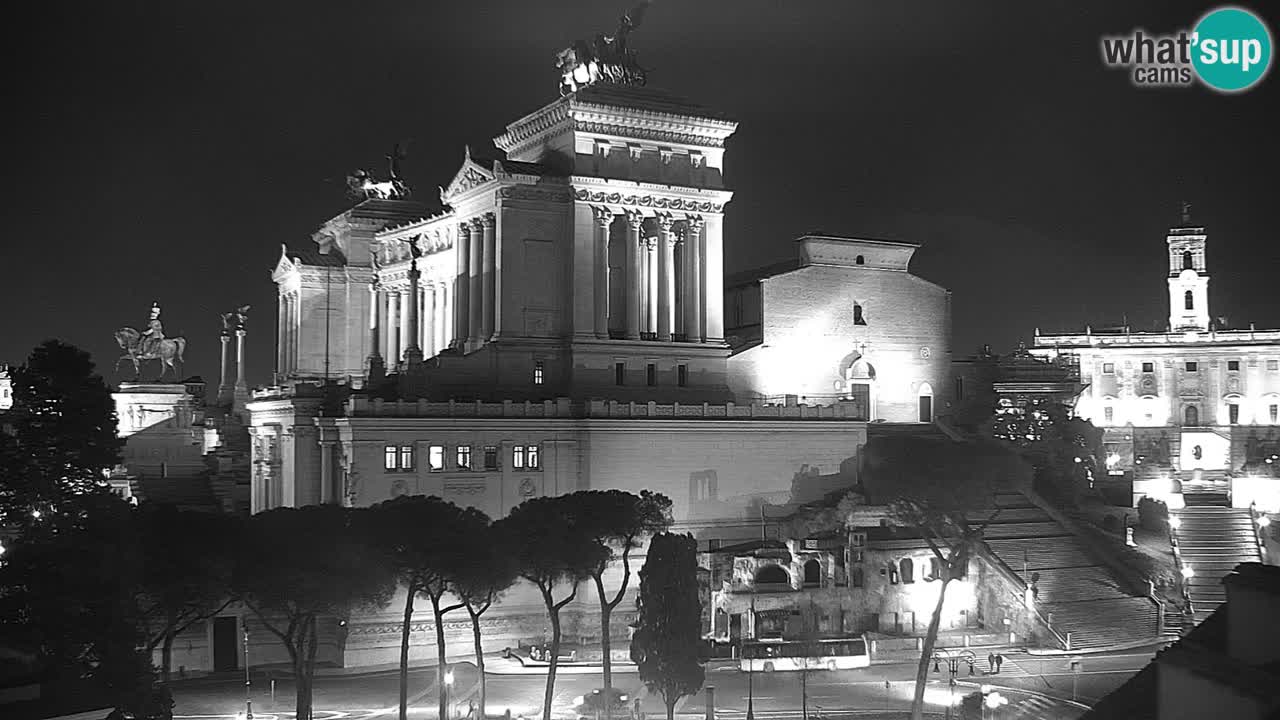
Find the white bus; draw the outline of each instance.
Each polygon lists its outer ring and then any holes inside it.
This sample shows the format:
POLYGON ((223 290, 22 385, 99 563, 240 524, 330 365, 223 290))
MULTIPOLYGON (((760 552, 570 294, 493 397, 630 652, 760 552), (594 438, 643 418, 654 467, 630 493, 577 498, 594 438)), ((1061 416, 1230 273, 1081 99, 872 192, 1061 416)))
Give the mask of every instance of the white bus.
POLYGON ((747 641, 743 643, 740 667, 743 671, 760 671, 839 670, 869 667, 870 661, 867 642, 864 637, 807 641, 793 641, 771 640, 747 641))

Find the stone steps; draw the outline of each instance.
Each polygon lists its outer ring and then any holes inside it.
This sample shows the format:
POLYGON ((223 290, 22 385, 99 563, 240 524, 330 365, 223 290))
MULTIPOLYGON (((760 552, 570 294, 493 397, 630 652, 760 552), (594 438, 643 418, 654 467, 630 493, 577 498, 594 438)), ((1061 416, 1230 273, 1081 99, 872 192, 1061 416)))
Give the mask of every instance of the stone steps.
POLYGON ((1177 513, 1181 524, 1176 533, 1182 564, 1191 568, 1194 574, 1184 584, 1192 604, 1194 618, 1198 624, 1227 600, 1221 580, 1241 562, 1260 562, 1261 558, 1253 528, 1253 522, 1249 510, 1215 506, 1200 505, 1186 508, 1177 513))

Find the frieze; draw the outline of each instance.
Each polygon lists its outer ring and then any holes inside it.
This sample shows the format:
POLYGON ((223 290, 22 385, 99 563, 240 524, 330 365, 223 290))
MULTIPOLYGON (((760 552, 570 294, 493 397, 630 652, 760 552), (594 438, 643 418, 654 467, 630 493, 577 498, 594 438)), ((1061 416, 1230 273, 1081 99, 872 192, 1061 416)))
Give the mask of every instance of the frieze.
POLYGON ((569 202, 574 198, 568 188, 556 189, 530 187, 517 185, 500 188, 497 196, 502 199, 543 201, 552 202, 569 202))
POLYGON ((611 135, 659 142, 721 148, 724 144, 724 139, 708 135, 701 135, 654 128, 639 127, 575 120, 572 127, 575 131, 606 135, 611 135))
POLYGON ((466 483, 464 484, 445 484, 444 489, 446 493, 456 495, 476 495, 483 494, 487 487, 482 483, 466 483))
POLYGON ((710 213, 722 213, 724 204, 678 198, 657 197, 649 195, 640 196, 617 193, 594 192, 579 188, 574 195, 576 200, 603 204, 710 213))

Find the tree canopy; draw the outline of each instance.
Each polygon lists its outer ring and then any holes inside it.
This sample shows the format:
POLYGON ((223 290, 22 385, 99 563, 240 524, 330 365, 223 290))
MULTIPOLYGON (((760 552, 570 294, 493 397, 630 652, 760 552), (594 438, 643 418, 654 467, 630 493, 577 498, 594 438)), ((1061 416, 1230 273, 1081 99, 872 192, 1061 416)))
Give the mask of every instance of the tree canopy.
POLYGON ((705 669, 700 662, 701 646, 701 604, 697 574, 696 542, 691 536, 660 533, 652 539, 644 566, 640 570, 639 620, 631 645, 631 655, 638 668, 641 681, 663 697, 669 720, 673 717, 675 704, 682 698, 697 692, 705 681, 705 669))

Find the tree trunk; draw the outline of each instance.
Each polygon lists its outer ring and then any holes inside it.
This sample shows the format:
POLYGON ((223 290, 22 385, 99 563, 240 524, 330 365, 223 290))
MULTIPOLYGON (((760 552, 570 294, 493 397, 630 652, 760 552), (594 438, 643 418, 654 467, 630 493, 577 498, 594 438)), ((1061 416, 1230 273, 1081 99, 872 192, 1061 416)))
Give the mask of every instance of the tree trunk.
POLYGON ((172 648, 176 633, 171 630, 165 632, 162 644, 161 677, 166 684, 171 680, 172 665, 172 648))
POLYGON ((939 598, 932 614, 926 635, 923 642, 921 654, 917 669, 915 690, 911 710, 911 720, 923 720, 923 699, 927 681, 929 664, 935 645, 944 604, 947 587, 951 581, 951 572, 948 570, 940 588, 939 598))
POLYGON ((602 579, 598 574, 595 578, 601 607, 601 639, 602 661, 602 676, 605 700, 602 716, 606 720, 611 720, 612 704, 612 685, 611 640, 610 624, 613 605, 608 602, 605 597, 602 579))
POLYGON ((552 720, 551 712, 555 681, 559 655, 561 636, 559 609, 553 602, 549 591, 544 591, 543 595, 548 609, 552 633, 548 671, 544 695, 544 713, 543 720, 552 720))
POLYGON ((479 673, 478 702, 477 716, 472 720, 486 720, 486 685, 485 666, 480 627, 480 614, 472 611, 469 605, 468 610, 472 623, 474 647, 477 668, 479 673))
POLYGON ((312 715, 311 700, 312 702, 308 663, 308 659, 311 655, 309 648, 310 632, 310 618, 302 620, 295 641, 297 645, 296 650, 292 655, 295 683, 295 720, 310 720, 312 715))
POLYGON ((407 597, 403 617, 399 675, 399 720, 407 720, 408 680, 408 668, 411 628, 416 590, 411 583, 407 588, 407 597))
POLYGON ((443 613, 440 609, 439 598, 432 596, 433 615, 435 628, 438 660, 437 666, 438 708, 440 720, 447 720, 451 717, 448 711, 448 706, 452 699, 449 695, 451 690, 445 682, 447 673, 446 662, 446 644, 443 623, 443 613))
POLYGON ((677 697, 668 699, 664 697, 667 713, 667 720, 674 720, 674 708, 679 698, 677 697))

